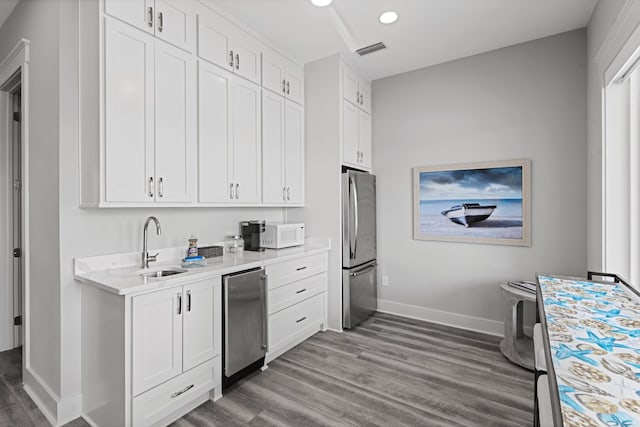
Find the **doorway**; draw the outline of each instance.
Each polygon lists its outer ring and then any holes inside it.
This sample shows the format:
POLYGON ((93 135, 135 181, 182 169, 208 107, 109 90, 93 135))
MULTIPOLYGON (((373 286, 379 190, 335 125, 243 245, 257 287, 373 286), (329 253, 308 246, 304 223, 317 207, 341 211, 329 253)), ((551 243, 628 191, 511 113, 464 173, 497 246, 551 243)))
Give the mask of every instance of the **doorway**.
POLYGON ((21 183, 22 169, 21 165, 22 157, 21 114, 21 95, 22 93, 20 83, 10 92, 12 109, 10 110, 12 124, 11 129, 11 173, 12 205, 11 214, 13 250, 13 348, 22 346, 22 312, 23 278, 22 235, 22 187, 21 183))

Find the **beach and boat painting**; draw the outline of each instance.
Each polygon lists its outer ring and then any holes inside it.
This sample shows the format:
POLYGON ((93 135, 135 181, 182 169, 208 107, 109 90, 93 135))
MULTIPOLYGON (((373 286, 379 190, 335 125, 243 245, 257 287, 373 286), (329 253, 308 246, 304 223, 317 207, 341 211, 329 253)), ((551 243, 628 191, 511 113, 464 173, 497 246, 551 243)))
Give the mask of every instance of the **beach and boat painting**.
POLYGON ((530 245, 529 202, 530 162, 526 160, 508 161, 414 168, 414 238, 420 240, 441 240, 463 242, 499 244, 526 246, 530 245))

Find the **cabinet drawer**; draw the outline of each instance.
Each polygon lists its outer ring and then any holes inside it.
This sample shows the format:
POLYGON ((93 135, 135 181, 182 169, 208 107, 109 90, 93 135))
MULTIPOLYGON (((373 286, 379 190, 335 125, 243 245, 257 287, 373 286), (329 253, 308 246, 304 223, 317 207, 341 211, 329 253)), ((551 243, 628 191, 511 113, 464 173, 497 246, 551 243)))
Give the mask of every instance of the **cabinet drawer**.
POLYGON ((306 278, 300 281, 288 284, 269 291, 268 299, 269 315, 273 314, 308 298, 324 291, 327 278, 326 273, 322 273, 311 277, 306 278))
POLYGON ((214 379, 215 359, 203 364, 134 398, 132 406, 132 426, 145 426, 154 425, 196 397, 213 389, 215 384, 214 379))
POLYGON ((269 351, 273 351, 284 345, 289 341, 293 341, 297 335, 304 333, 306 329, 313 327, 318 327, 323 322, 323 318, 325 299, 325 294, 322 293, 269 316, 269 351))
POLYGON ((268 276, 268 288, 271 290, 290 283, 299 281, 303 279, 326 271, 327 254, 320 254, 269 265, 266 269, 268 276))

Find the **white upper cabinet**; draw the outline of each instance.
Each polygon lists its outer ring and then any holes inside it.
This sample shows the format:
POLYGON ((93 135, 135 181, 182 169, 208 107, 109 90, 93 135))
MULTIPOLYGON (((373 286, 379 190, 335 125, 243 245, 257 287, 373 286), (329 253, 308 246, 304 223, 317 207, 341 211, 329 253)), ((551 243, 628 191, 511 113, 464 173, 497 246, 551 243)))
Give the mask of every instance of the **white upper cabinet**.
POLYGON ((302 67, 288 60, 271 49, 265 48, 262 55, 262 83, 263 87, 284 96, 288 99, 300 104, 304 104, 304 72, 302 67))
POLYGON ((293 204, 299 205, 304 203, 304 112, 303 107, 271 92, 263 90, 263 124, 262 128, 263 134, 263 203, 268 204, 286 205, 293 204))
POLYGON ((107 202, 153 202, 155 190, 154 150, 154 37, 115 20, 105 19, 105 32, 104 127, 105 146, 104 151, 105 183, 105 198, 107 202))
POLYGON ((370 114, 364 111, 359 111, 359 115, 358 126, 359 130, 358 135, 358 145, 360 153, 360 159, 359 164, 366 169, 371 169, 372 164, 371 160, 372 154, 372 126, 370 114))
POLYGON ((185 50, 192 52, 194 47, 195 39, 195 21, 196 17, 193 0, 105 0, 105 13, 106 13, 140 29, 156 36, 185 50))
POLYGON ((347 100, 360 108, 370 114, 371 112, 371 84, 358 75, 356 72, 343 63, 342 66, 342 75, 343 97, 347 100))
POLYGON ((156 202, 193 202, 196 198, 196 179, 197 151, 196 128, 196 69, 195 60, 190 54, 165 43, 156 40, 155 65, 155 174, 157 182, 156 202))
POLYGON ((260 87, 214 66, 201 62, 199 72, 199 115, 200 119, 199 146, 199 201, 203 203, 255 204, 260 202, 261 194, 260 182, 261 176, 261 124, 260 87))
POLYGON ((204 7, 200 7, 200 11, 198 15, 198 56, 240 76, 259 84, 261 80, 260 63, 262 45, 259 41, 220 15, 204 7))
POLYGON ((343 161, 344 164, 362 169, 371 170, 371 118, 369 114, 361 110, 351 103, 343 99, 343 107, 342 114, 343 120, 342 127, 343 161))

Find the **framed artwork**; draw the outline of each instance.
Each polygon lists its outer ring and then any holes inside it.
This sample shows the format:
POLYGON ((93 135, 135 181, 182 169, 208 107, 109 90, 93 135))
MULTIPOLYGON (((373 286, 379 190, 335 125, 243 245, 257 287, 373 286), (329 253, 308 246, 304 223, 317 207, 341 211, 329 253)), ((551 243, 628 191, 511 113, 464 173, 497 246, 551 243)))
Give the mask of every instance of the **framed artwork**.
POLYGON ((530 246, 531 238, 530 209, 530 160, 513 160, 440 166, 417 167, 413 169, 414 194, 414 239, 524 246, 530 246))

